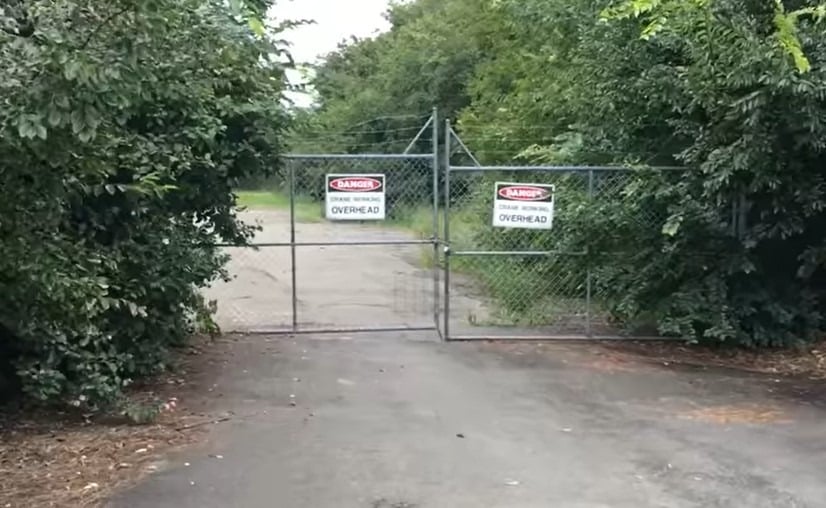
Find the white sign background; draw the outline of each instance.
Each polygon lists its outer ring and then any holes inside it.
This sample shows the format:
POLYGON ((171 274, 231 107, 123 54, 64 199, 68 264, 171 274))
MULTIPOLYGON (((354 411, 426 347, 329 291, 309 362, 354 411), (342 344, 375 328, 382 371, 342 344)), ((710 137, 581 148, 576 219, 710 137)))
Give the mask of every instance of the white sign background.
POLYGON ((546 184, 496 182, 495 187, 493 218, 493 226, 498 227, 516 229, 531 229, 548 230, 553 228, 555 190, 555 186, 546 184))
POLYGON ((385 188, 386 180, 384 174, 327 174, 326 178, 325 215, 328 220, 339 221, 384 220, 386 215, 385 196, 385 188))

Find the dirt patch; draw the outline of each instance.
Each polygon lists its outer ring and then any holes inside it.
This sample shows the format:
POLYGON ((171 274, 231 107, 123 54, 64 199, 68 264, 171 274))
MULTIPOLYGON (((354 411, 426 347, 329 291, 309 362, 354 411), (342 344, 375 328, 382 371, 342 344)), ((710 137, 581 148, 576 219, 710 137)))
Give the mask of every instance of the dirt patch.
POLYGON ((805 347, 773 350, 752 350, 733 348, 725 348, 691 345, 680 342, 659 342, 637 341, 600 343, 601 349, 616 354, 621 354, 626 358, 631 358, 668 365, 678 365, 698 367, 711 367, 731 369, 755 373, 806 378, 814 380, 826 380, 826 339, 805 347))
POLYGON ((87 416, 55 411, 6 411, 0 414, 0 508, 35 507, 97 507, 114 492, 134 484, 141 479, 164 468, 162 458, 175 450, 198 441, 210 424, 221 419, 192 409, 203 390, 199 382, 193 382, 211 362, 210 345, 199 340, 196 345, 182 352, 172 375, 165 375, 134 390, 129 396, 136 404, 151 401, 173 401, 151 425, 132 425, 120 418, 87 416))
POLYGON ((559 362, 563 364, 596 371, 608 374, 627 373, 636 373, 653 370, 657 367, 636 355, 606 347, 601 342, 583 341, 504 341, 486 341, 480 344, 484 350, 506 353, 516 358, 544 358, 552 363, 559 362))
POLYGON ((0 507, 76 507, 97 506, 113 491, 131 484, 158 469, 159 456, 176 447, 188 444, 195 440, 196 431, 177 431, 175 423, 167 422, 144 426, 120 426, 73 422, 45 423, 35 420, 16 422, 12 430, 4 430, 0 448, 0 507))
POLYGON ((586 368, 610 374, 622 372, 627 373, 635 373, 641 371, 639 362, 635 362, 629 357, 617 354, 600 354, 591 359, 583 361, 579 365, 586 368))
POLYGON ((803 381, 813 381, 820 386, 826 378, 826 340, 811 344, 803 348, 775 349, 777 350, 726 348, 692 345, 675 341, 615 341, 581 340, 567 341, 515 340, 487 341, 478 341, 482 349, 507 353, 516 357, 534 355, 555 358, 562 362, 608 373, 648 371, 665 367, 684 367, 692 369, 723 369, 781 377, 791 377, 803 381))
POLYGON ((730 424, 767 424, 792 423, 793 421, 783 410, 777 407, 753 404, 747 405, 737 405, 710 407, 683 412, 677 415, 680 419, 699 421, 723 425, 730 424))

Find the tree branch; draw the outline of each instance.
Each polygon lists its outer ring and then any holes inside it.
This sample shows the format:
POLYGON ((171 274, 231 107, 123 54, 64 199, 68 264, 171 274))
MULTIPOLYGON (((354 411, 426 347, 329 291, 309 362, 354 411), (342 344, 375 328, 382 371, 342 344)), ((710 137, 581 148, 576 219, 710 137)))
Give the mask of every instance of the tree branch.
POLYGON ((135 6, 131 4, 117 11, 112 13, 108 16, 91 31, 86 38, 79 48, 79 50, 85 49, 91 41, 99 32, 103 27, 103 26, 108 24, 112 21, 117 17, 125 13, 129 10, 135 6))

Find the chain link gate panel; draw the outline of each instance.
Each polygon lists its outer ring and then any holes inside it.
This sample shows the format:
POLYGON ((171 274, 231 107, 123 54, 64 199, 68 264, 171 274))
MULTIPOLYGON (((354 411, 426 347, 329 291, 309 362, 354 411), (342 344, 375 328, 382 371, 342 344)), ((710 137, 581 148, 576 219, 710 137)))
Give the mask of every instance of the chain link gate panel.
MULTIPOLYGON (((445 135, 446 143, 444 191, 445 301, 443 331, 447 340, 463 340, 509 338, 540 339, 623 338, 603 305, 599 258, 610 253, 588 251, 588 247, 572 240, 577 228, 587 229, 593 217, 587 213, 596 203, 621 204, 635 172, 627 168, 586 166, 463 166, 450 164, 451 141, 456 140, 463 149, 468 150, 448 125, 445 135), (553 189, 551 228, 534 230, 525 224, 493 225, 497 190, 506 188, 538 193, 542 189, 553 189)), ((664 217, 638 216, 644 227, 660 228, 664 217)))
POLYGON ((349 333, 375 331, 438 331, 440 320, 440 270, 435 260, 439 254, 438 225, 438 177, 435 117, 422 130, 433 127, 434 152, 424 154, 316 154, 286 156, 283 175, 274 192, 284 198, 286 206, 280 210, 246 212, 240 217, 261 227, 252 246, 227 247, 229 280, 210 289, 205 296, 217 302, 216 322, 225 333, 349 333), (361 220, 330 220, 327 216, 326 195, 332 181, 359 183, 359 179, 381 181, 380 191, 384 198, 383 221, 368 216, 361 220))
POLYGON ((324 199, 317 191, 326 187, 326 175, 383 175, 385 182, 385 219, 380 221, 349 221, 309 224, 296 220, 293 235, 296 317, 295 327, 299 330, 348 331, 436 330, 439 305, 436 280, 439 275, 435 265, 426 263, 436 249, 437 204, 434 199, 435 166, 433 154, 414 155, 291 156, 288 162, 291 175, 293 202, 298 207, 309 203, 323 207, 324 199))

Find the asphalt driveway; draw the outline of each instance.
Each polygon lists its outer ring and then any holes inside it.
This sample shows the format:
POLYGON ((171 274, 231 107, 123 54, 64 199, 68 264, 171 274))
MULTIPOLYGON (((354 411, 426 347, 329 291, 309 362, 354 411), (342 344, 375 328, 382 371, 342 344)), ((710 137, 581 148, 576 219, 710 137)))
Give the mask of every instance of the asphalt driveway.
POLYGON ((519 344, 442 344, 425 337, 383 336, 355 337, 334 336, 296 338, 246 337, 224 340, 219 346, 218 371, 202 403, 204 410, 233 416, 210 431, 208 443, 172 458, 142 484, 111 502, 112 507, 388 508, 691 507, 826 507, 826 416, 822 387, 730 372, 679 368, 617 356, 595 346, 519 344))

